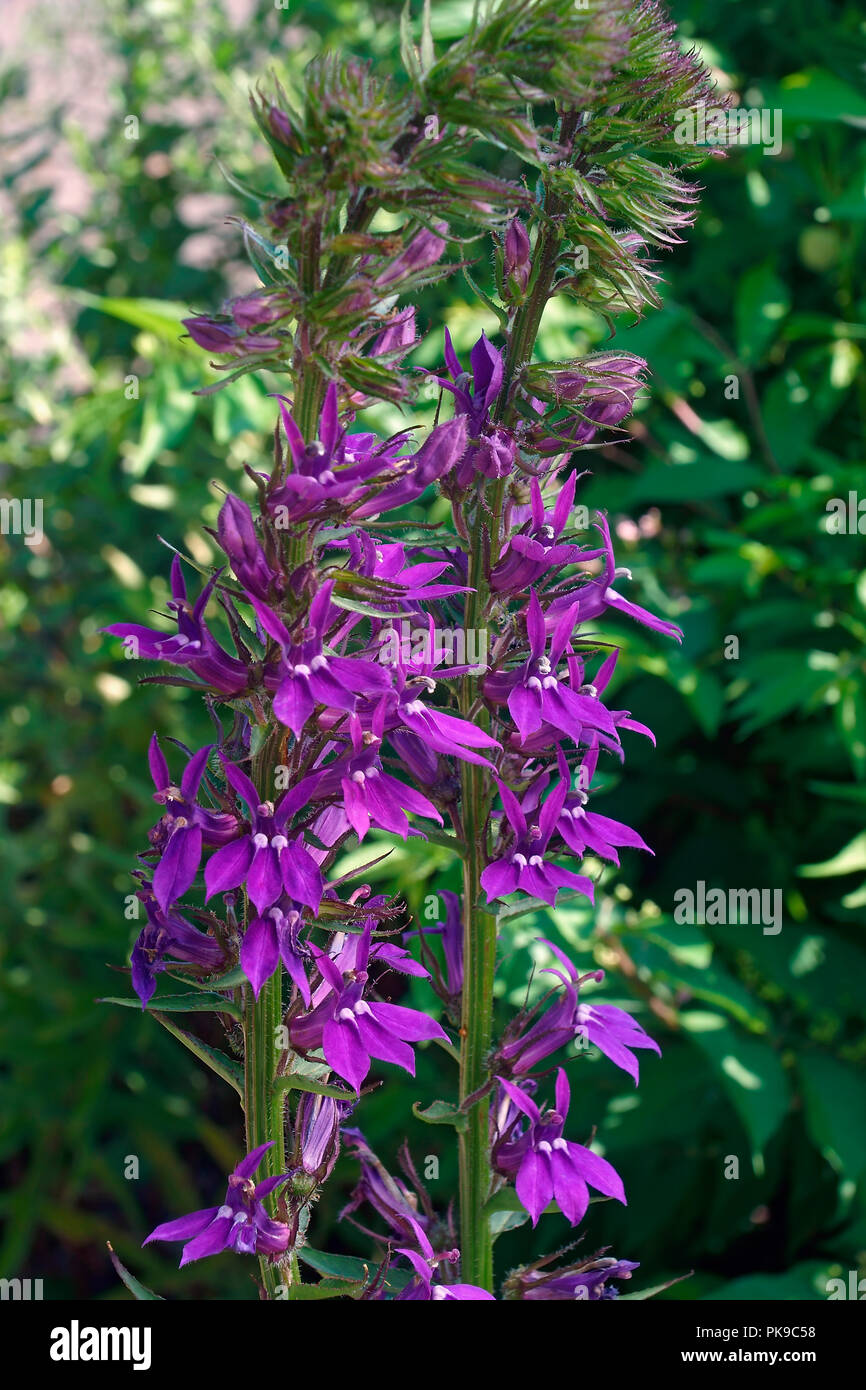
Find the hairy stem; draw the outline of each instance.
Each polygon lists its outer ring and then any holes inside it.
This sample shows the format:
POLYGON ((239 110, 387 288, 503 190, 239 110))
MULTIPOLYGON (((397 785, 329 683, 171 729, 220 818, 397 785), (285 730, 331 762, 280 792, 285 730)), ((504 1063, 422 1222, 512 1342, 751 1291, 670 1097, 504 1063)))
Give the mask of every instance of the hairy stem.
MULTIPOLYGON (((496 916, 482 906, 480 878, 487 861, 486 830, 491 797, 487 770, 473 764, 462 763, 462 814, 466 848, 463 897, 464 965, 461 1030, 460 1099, 461 1104, 481 1088, 487 1078, 486 1061, 491 1044, 496 943, 496 916)), ((463 1280, 493 1291, 492 1242, 486 1204, 490 1189, 488 1107, 476 1101, 471 1107, 466 1131, 460 1135, 460 1185, 461 1267, 463 1280)), ((472 529, 469 583, 473 590, 466 598, 466 631, 478 630, 485 621, 489 595, 484 570, 484 517, 482 493, 472 529)), ((461 711, 465 718, 477 695, 478 678, 469 676, 461 681, 461 711)), ((483 727, 489 722, 485 711, 479 721, 483 727)))

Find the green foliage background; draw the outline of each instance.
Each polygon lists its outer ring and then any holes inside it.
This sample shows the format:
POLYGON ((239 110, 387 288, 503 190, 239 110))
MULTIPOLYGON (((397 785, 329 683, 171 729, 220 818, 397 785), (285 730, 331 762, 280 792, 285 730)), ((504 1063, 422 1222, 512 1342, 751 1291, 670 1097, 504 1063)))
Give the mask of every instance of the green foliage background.
MULTIPOLYGON (((863 480, 866 172, 863 21, 854 2, 676 0, 673 15, 741 105, 782 110, 785 146, 775 158, 752 146, 700 167, 705 191, 698 228, 665 264, 665 307, 615 339, 648 358, 654 375, 631 442, 595 454, 579 500, 609 510, 635 581, 628 592, 685 627, 681 650, 622 622, 619 701, 657 731, 658 750, 636 746, 602 809, 637 826, 657 851, 607 875, 597 916, 572 909, 516 920, 500 974, 503 999, 520 1002, 536 937, 554 935, 584 964, 607 968, 606 999, 632 1003, 665 1050, 662 1062, 645 1054, 640 1091, 601 1058, 574 1065, 574 1138, 592 1127, 625 1180, 630 1207, 592 1206, 583 1241, 642 1262, 636 1289, 695 1271, 663 1298, 825 1298, 827 1279, 866 1263, 864 920, 866 905, 866 551, 862 534, 828 534, 827 501, 865 493, 863 480), (781 890, 784 927, 677 925, 673 894, 696 884, 781 890)), ((326 42, 393 64, 399 9, 390 3, 244 4, 106 0, 81 10, 80 28, 105 60, 85 106, 33 84, 32 43, 69 78, 69 31, 35 6, 2 67, 5 241, 2 254, 4 370, 0 386, 1 494, 45 500, 45 542, 0 536, 0 652, 6 711, 0 738, 1 888, 0 1275, 43 1277, 47 1297, 127 1297, 108 1265, 104 1241, 165 1297, 255 1297, 245 1262, 227 1256, 179 1274, 166 1252, 137 1246, 156 1221, 213 1202, 240 1149, 236 1102, 150 1019, 93 1003, 125 986, 117 973, 137 928, 123 916, 130 866, 153 818, 145 750, 152 729, 193 742, 209 734, 203 709, 185 691, 136 683, 99 627, 162 607, 170 558, 156 534, 207 564, 221 487, 241 488, 243 462, 265 462, 275 383, 245 378, 215 398, 191 395, 210 378, 204 354, 179 340, 178 319, 252 283, 226 212, 239 210, 213 156, 244 177, 261 161, 245 93, 272 62, 291 74, 326 42), (71 211, 57 194, 59 178, 84 175, 85 198, 71 211), (139 1180, 125 1178, 128 1155, 140 1159, 139 1180)), ((393 1074, 358 1116, 372 1145, 389 1164, 405 1134, 416 1158, 441 1157, 432 1197, 444 1208, 457 1186, 449 1132, 413 1120, 409 1105, 450 1091, 441 1054, 425 1054, 416 1085, 393 1074)), ((463 348, 488 324, 459 277, 424 292, 421 326, 434 328, 417 361, 436 362, 445 320, 463 348)), ((384 871, 418 917, 427 895, 456 885, 447 852, 418 841, 394 852, 384 871)), ((560 358, 606 344, 603 324, 556 305, 543 324, 542 353, 560 358)), ((368 1242, 335 1220, 355 1177, 344 1159, 315 1217, 315 1244, 366 1254, 368 1242)), ((550 1217, 542 1238, 523 1227, 500 1238, 499 1269, 569 1238, 565 1223, 550 1217)), ((468 0, 433 5, 435 37, 456 38, 467 22, 468 0)))

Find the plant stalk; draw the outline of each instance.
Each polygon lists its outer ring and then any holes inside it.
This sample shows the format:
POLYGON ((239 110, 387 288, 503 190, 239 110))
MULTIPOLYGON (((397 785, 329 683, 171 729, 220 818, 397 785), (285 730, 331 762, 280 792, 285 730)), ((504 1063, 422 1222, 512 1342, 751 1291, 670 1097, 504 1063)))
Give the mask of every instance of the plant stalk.
MULTIPOLYGON (((464 762, 461 769, 463 826, 466 846, 463 893, 463 937, 464 975, 461 1025, 460 1104, 482 1087, 487 1077, 486 1063, 492 1036, 493 994, 496 951, 496 916, 483 906, 480 877, 487 862, 487 824, 490 802, 489 777, 484 768, 464 762)), ((461 1275, 463 1280, 493 1292, 492 1240, 486 1205, 490 1190, 488 1105, 476 1102, 469 1111, 467 1130, 459 1136, 461 1275)), ((468 585, 474 590, 467 595, 465 624, 467 631, 477 631, 486 621, 489 595, 484 568, 484 512, 482 492, 472 528, 468 585)), ((479 677, 466 676, 461 682, 461 712, 466 718, 475 698, 479 677)), ((486 711, 478 719, 483 728, 488 722, 486 711)))

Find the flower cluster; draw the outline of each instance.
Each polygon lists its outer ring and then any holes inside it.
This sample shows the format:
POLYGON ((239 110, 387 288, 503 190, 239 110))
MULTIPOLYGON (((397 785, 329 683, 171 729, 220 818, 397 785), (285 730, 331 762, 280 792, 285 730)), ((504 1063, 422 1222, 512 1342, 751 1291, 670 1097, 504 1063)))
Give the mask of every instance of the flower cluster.
MULTIPOLYGON (((315 1201, 347 1140, 362 1174, 345 1216, 368 1204, 385 1226, 375 1278, 363 1273, 348 1296, 425 1302, 492 1298, 490 1203, 511 1184, 526 1221, 555 1209, 577 1226, 595 1194, 625 1203, 623 1182, 605 1156, 567 1136, 572 1052, 591 1046, 638 1083, 637 1051, 661 1051, 631 1014, 592 995, 602 971, 582 974, 552 941, 554 986, 497 1031, 493 1027, 495 951, 500 906, 552 910, 564 894, 595 902, 599 862, 617 865, 622 848, 651 852, 637 830, 596 810, 600 760, 624 764, 630 735, 654 736, 616 702, 614 629, 624 620, 678 641, 680 629, 627 597, 606 517, 579 507, 573 456, 621 432, 645 382, 646 362, 614 350, 549 364, 532 360, 544 306, 554 294, 573 294, 609 314, 657 302, 647 248, 669 246, 693 217, 694 188, 635 150, 672 151, 671 111, 707 92, 704 70, 679 51, 653 0, 607 0, 584 11, 567 0, 501 0, 471 35, 434 60, 432 37, 403 51, 412 95, 393 91, 365 66, 327 55, 309 67, 302 110, 259 92, 253 110, 288 186, 243 233, 263 286, 213 314, 186 319, 189 335, 232 377, 261 366, 287 372, 270 472, 247 470, 254 493, 226 496, 213 536, 225 559, 190 596, 182 559, 173 559, 166 628, 118 622, 105 629, 134 655, 205 698, 216 732, 212 745, 167 755, 155 735, 148 758, 160 815, 135 873, 147 920, 132 950, 130 974, 142 1008, 160 1011, 159 974, 182 980, 205 1007, 224 1017, 231 1056, 200 1046, 196 1054, 243 1091, 248 1153, 230 1177, 225 1204, 158 1226, 148 1239, 184 1241, 182 1263, 228 1250, 259 1256, 264 1294, 296 1281, 315 1201), (435 425, 382 438, 355 422, 372 400, 406 405, 425 374, 402 366, 416 339, 415 306, 398 302, 456 267, 446 257, 466 226, 492 235, 501 344, 484 332, 459 355, 446 329, 443 363, 425 376, 439 391, 435 425), (437 1101, 427 1117, 461 1134, 461 1210, 439 1213, 404 1150, 404 1181, 389 1175, 356 1126, 354 1110, 394 1066, 414 1076, 418 1046, 461 1060, 458 1104, 437 1101), (442 920, 405 934, 405 905, 340 872, 341 852, 383 837, 434 839, 462 862, 464 891, 441 890, 442 920), (524 161, 533 177, 510 183, 468 163, 468 124, 524 161), (433 494, 451 511, 451 526, 418 520, 433 494), (399 233, 372 232, 378 207, 404 214, 399 233), (416 1006, 426 982, 444 1006, 441 1022, 416 1006), (594 262, 573 274, 577 240, 594 262), (439 111, 445 129, 426 131, 429 110, 439 111), (463 657, 444 634, 463 636, 463 657)), ((544 1259, 509 1276, 504 1297, 610 1297, 636 1266, 601 1255, 551 1273, 544 1259)))

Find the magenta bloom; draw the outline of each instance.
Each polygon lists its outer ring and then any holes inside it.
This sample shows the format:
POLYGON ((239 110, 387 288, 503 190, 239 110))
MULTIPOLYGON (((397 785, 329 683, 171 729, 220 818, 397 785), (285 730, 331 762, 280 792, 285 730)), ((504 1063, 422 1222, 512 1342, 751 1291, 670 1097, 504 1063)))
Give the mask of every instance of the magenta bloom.
POLYGON ((163 909, 157 901, 150 885, 145 882, 136 896, 144 904, 147 921, 131 952, 131 973, 133 987, 145 1009, 156 988, 156 975, 165 969, 165 957, 199 966, 208 973, 217 973, 226 962, 225 951, 215 939, 194 927, 174 909, 163 909))
POLYGON ((279 616, 258 599, 249 598, 263 628, 280 646, 283 658, 278 677, 278 686, 273 703, 274 714, 298 738, 316 706, 320 704, 333 709, 352 711, 359 695, 380 695, 390 687, 390 679, 383 665, 364 660, 325 655, 323 651, 324 636, 330 624, 330 598, 334 582, 328 582, 319 590, 310 608, 308 639, 296 645, 279 616))
POLYGON ((550 656, 546 655, 547 643, 545 617, 537 593, 533 590, 530 597, 526 620, 530 649, 529 659, 514 672, 493 674, 485 680, 485 695, 499 703, 506 702, 523 741, 546 725, 577 743, 583 730, 599 730, 616 739, 616 728, 611 715, 595 694, 573 690, 556 672, 578 619, 578 606, 573 603, 560 614, 551 642, 550 656))
POLYGON ((373 716, 372 741, 366 741, 360 719, 353 715, 348 718, 352 751, 305 777, 290 791, 281 808, 299 809, 311 800, 341 797, 346 828, 352 827, 361 843, 372 825, 399 835, 405 840, 410 832, 407 812, 432 819, 442 825, 442 818, 434 805, 421 793, 384 771, 380 754, 385 702, 380 702, 373 716))
POLYGON ((149 765, 155 787, 154 800, 165 807, 163 817, 150 834, 151 845, 160 852, 160 859, 153 876, 153 891, 159 905, 165 911, 189 889, 198 871, 203 845, 223 846, 239 834, 237 818, 225 813, 209 811, 197 805, 196 798, 212 747, 204 747, 191 757, 182 775, 179 787, 173 783, 156 734, 153 734, 148 753, 149 765))
POLYGON ((622 1181, 610 1163, 589 1149, 562 1138, 570 1101, 570 1090, 565 1072, 561 1067, 557 1073, 555 1111, 541 1111, 525 1090, 501 1077, 498 1081, 513 1104, 529 1122, 518 1138, 511 1138, 514 1121, 509 1123, 502 1141, 495 1146, 495 1163, 499 1170, 516 1179, 516 1193, 535 1225, 545 1208, 555 1199, 560 1209, 573 1226, 581 1221, 589 1205, 589 1186, 626 1205, 622 1181))
POLYGON ((171 569, 172 600, 166 605, 175 615, 179 631, 174 635, 131 623, 112 624, 102 631, 134 644, 133 655, 145 660, 162 661, 187 668, 200 680, 226 696, 233 697, 247 690, 250 684, 250 672, 245 662, 228 654, 212 636, 205 622, 204 613, 214 589, 217 575, 208 582, 194 605, 189 603, 180 559, 175 555, 171 569))
POLYGON ((260 916, 285 892, 292 899, 317 913, 324 889, 320 868, 305 848, 301 835, 292 843, 284 833, 289 810, 285 800, 275 812, 272 803, 260 803, 257 791, 250 779, 236 766, 221 755, 228 781, 249 808, 251 825, 248 833, 217 850, 206 865, 205 878, 208 898, 246 883, 249 895, 260 916))
POLYGON ((368 1074, 373 1058, 398 1065, 414 1076, 415 1064, 411 1043, 448 1037, 440 1025, 428 1015, 409 1008, 365 999, 372 919, 368 919, 355 956, 354 967, 345 975, 335 960, 313 947, 317 965, 329 992, 313 1011, 290 1021, 290 1036, 294 1045, 305 1050, 321 1047, 328 1065, 355 1089, 359 1089, 368 1074))
POLYGON ((550 573, 555 574, 566 566, 598 559, 605 553, 601 549, 587 550, 573 543, 563 544, 558 542, 569 521, 578 474, 572 473, 561 489, 552 512, 545 511, 541 488, 536 478, 531 479, 531 516, 508 541, 498 562, 491 572, 491 586, 494 590, 516 595, 526 590, 550 573))
POLYGON ((433 1284, 433 1278, 436 1267, 444 1261, 455 1261, 459 1259, 459 1251, 455 1250, 436 1256, 425 1232, 417 1222, 412 1221, 413 1233, 421 1252, 408 1248, 398 1248, 395 1253, 403 1256, 413 1267, 416 1277, 396 1297, 396 1301, 495 1301, 493 1295, 477 1286, 466 1284, 433 1284))
MULTIPOLYGON (((588 577, 580 588, 574 589, 567 595, 554 599, 547 611, 547 624, 555 623, 573 604, 577 604, 577 622, 584 623, 598 617, 611 608, 630 617, 646 627, 682 642, 682 631, 677 624, 660 618, 620 594, 613 585, 622 578, 631 579, 630 571, 616 566, 609 526, 606 518, 601 515, 594 524, 603 537, 604 567, 599 574, 588 577)), ((585 554, 584 559, 594 558, 585 554)))
POLYGON ((348 435, 340 425, 336 386, 332 383, 327 390, 320 418, 317 440, 307 444, 287 407, 285 398, 277 397, 288 445, 287 474, 269 495, 268 509, 279 527, 302 519, 337 513, 368 496, 371 480, 382 477, 389 480, 398 464, 408 465, 408 461, 398 459, 398 453, 408 437, 404 434, 383 442, 371 433, 348 435))
MULTIPOLYGON (((613 1005, 578 1003, 574 1017, 574 1035, 584 1037, 618 1067, 631 1076, 636 1086, 639 1081, 639 1065, 633 1050, 650 1049, 661 1057, 661 1047, 626 1011, 613 1005)), ((571 960, 552 942, 544 941, 564 967, 564 974, 552 968, 550 973, 556 974, 566 987, 567 992, 590 979, 600 982, 604 977, 604 971, 592 971, 581 977, 571 960)))
POLYGON ((263 600, 268 600, 272 590, 281 588, 279 577, 272 571, 259 539, 251 511, 247 503, 238 497, 229 494, 220 510, 217 527, 219 543, 226 554, 236 577, 246 590, 263 600))
POLYGON ((506 785, 496 779, 507 820, 513 832, 513 843, 502 857, 488 864, 481 876, 480 882, 490 902, 501 899, 518 890, 541 899, 553 907, 560 887, 575 889, 594 902, 594 886, 591 879, 560 867, 544 857, 555 830, 568 790, 568 783, 560 782, 543 804, 536 818, 529 822, 516 796, 506 785))
POLYGON ((287 1174, 268 1178, 256 1184, 252 1177, 272 1143, 261 1144, 240 1162, 229 1177, 225 1201, 222 1206, 203 1209, 156 1227, 142 1244, 156 1240, 185 1242, 179 1266, 231 1249, 238 1253, 264 1255, 273 1260, 287 1250, 292 1240, 292 1233, 288 1224, 270 1219, 263 1205, 263 1199, 287 1179, 287 1174))
POLYGON ((308 1008, 312 1000, 305 967, 309 952, 299 944, 298 934, 302 923, 301 915, 289 906, 286 910, 276 904, 268 908, 264 914, 253 918, 245 931, 240 950, 240 963, 257 999, 263 985, 273 974, 281 960, 308 1008))

